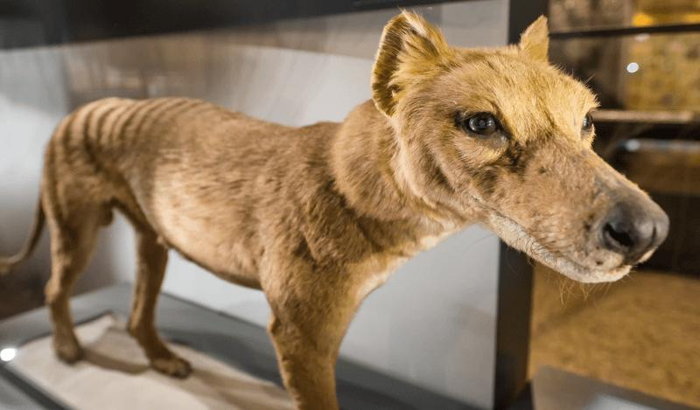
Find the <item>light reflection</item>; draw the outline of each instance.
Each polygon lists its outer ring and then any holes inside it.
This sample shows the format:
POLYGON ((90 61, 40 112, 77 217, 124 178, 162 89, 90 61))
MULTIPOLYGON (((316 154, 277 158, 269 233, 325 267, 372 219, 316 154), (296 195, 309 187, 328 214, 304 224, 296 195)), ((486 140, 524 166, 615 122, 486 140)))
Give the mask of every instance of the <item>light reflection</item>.
POLYGON ((626 69, 628 73, 634 73, 638 71, 639 69, 639 64, 635 62, 632 62, 627 65, 626 69))
POLYGON ((0 352, 0 359, 4 362, 8 362, 14 359, 16 355, 17 349, 15 348, 10 347, 6 348, 3 348, 0 352))

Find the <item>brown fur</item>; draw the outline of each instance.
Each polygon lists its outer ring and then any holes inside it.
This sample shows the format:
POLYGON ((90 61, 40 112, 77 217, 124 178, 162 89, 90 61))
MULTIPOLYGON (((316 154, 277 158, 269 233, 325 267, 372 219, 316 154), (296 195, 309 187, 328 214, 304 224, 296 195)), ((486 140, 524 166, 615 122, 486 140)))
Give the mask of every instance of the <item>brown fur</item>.
MULTIPOLYGON (((340 343, 357 307, 399 264, 446 235, 475 222, 489 226, 511 244, 580 281, 614 281, 629 270, 616 255, 597 247, 590 226, 610 209, 616 195, 624 194, 650 204, 645 194, 603 162, 590 148, 592 135, 581 136, 581 120, 597 103, 585 87, 548 64, 546 20, 535 21, 518 46, 495 49, 459 49, 448 46, 440 33, 417 15, 403 12, 385 28, 372 77, 373 101, 358 106, 343 123, 321 123, 296 129, 267 123, 198 100, 171 98, 138 101, 113 98, 90 103, 64 118, 47 147, 35 243, 44 212, 51 232, 52 276, 45 290, 55 326, 54 342, 59 357, 72 363, 82 354, 73 330, 68 306, 70 289, 92 253, 98 228, 109 223, 114 207, 124 213, 137 231, 138 261, 135 296, 129 328, 157 370, 176 376, 187 376, 190 364, 173 354, 158 337, 154 325, 154 309, 170 248, 228 281, 264 291, 272 309, 269 331, 276 349, 285 385, 300 409, 336 409, 334 367, 340 343), (459 116, 482 112, 495 113, 511 138, 486 139, 472 138, 454 124, 459 116)), ((9 269, 28 256, 31 245, 16 258, 0 260, 0 268, 9 269)))

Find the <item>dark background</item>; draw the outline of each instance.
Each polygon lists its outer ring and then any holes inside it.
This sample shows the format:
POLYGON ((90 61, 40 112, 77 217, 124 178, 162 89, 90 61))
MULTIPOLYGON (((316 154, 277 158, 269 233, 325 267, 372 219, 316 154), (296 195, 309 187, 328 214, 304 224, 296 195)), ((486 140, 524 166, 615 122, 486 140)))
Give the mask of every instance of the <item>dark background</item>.
POLYGON ((386 8, 395 8, 446 2, 433 0, 263 0, 52 0, 0 0, 0 48, 14 48, 150 34, 174 32, 263 22, 289 18, 293 18, 386 8))

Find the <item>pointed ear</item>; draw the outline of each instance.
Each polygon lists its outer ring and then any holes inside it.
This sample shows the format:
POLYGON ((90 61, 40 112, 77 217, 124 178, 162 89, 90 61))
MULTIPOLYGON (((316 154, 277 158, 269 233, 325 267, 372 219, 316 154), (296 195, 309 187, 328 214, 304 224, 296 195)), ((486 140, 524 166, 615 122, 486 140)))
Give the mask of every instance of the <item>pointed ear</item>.
POLYGON ((547 26, 547 19, 545 16, 541 16, 534 22, 522 33, 520 42, 518 47, 523 53, 534 60, 548 62, 549 32, 547 26))
POLYGON ((373 100, 378 109, 388 116, 393 115, 398 99, 407 86, 424 78, 439 68, 439 62, 446 57, 450 49, 440 31, 417 14, 404 11, 392 19, 384 28, 372 73, 372 88, 373 100))

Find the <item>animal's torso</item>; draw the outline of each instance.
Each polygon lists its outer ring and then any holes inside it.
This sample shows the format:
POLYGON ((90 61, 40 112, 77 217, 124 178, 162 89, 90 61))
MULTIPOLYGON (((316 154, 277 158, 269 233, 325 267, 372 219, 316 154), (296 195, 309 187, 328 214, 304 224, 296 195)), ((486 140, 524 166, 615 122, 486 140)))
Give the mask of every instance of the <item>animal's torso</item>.
MULTIPOLYGON (((332 145, 342 125, 333 123, 321 123, 299 129, 263 122, 202 101, 177 98, 138 101, 122 99, 101 100, 80 109, 67 118, 52 142, 55 151, 64 153, 64 161, 54 165, 81 169, 98 183, 90 184, 91 194, 119 208, 134 222, 149 224, 167 244, 198 264, 230 281, 252 287, 261 287, 261 270, 282 270, 287 258, 304 261, 305 265, 328 270, 374 272, 379 276, 368 283, 381 282, 385 273, 423 247, 421 240, 436 233, 434 227, 421 221, 389 215, 384 219, 356 210, 338 188, 339 184, 331 166, 332 145)), ((368 157, 372 157, 371 147, 366 147, 368 157)))

